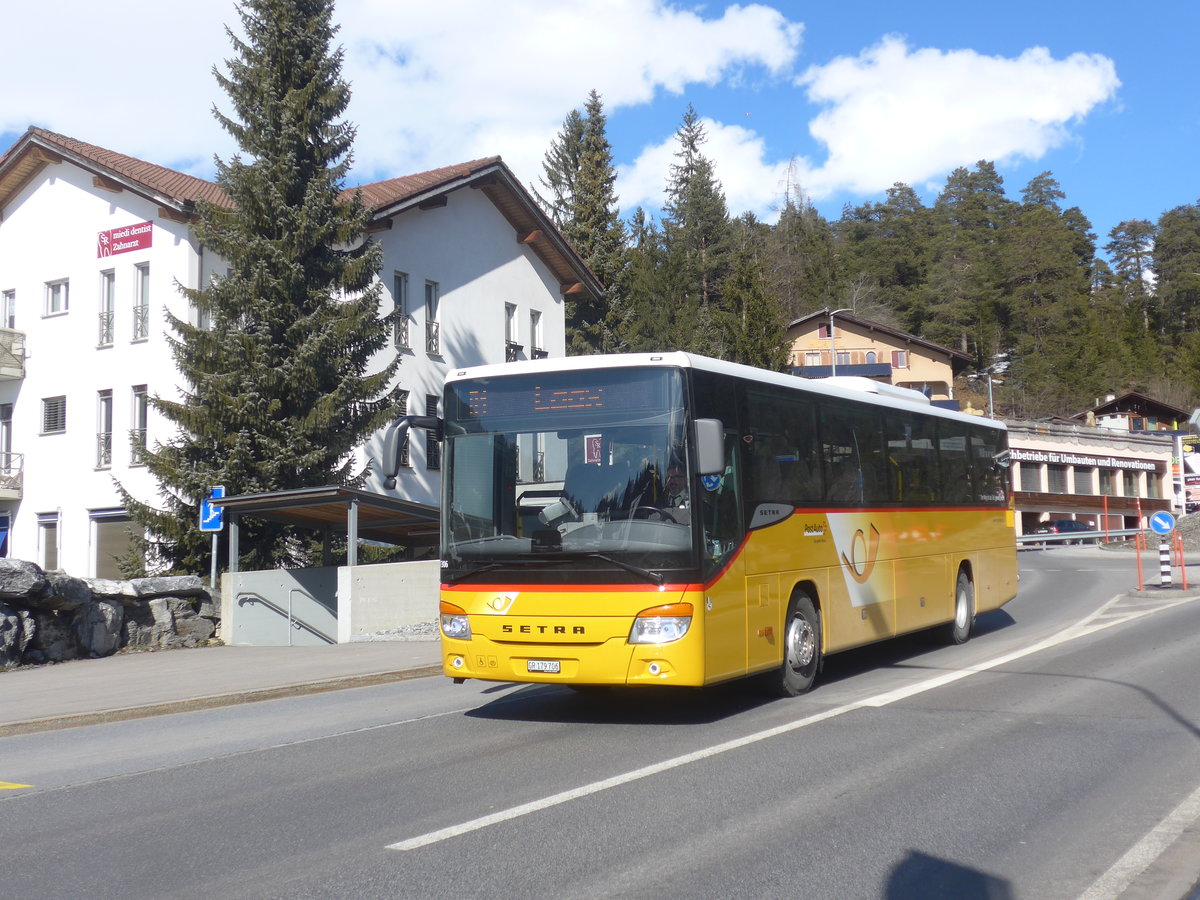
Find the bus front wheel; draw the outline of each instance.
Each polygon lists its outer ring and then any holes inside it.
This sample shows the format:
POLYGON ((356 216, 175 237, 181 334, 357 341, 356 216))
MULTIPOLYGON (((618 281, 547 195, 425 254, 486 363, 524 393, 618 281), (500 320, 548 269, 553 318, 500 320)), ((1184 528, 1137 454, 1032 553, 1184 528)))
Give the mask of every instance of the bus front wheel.
POLYGON ((802 591, 797 591, 792 597, 785 622, 782 665, 776 672, 770 674, 770 686, 773 692, 781 696, 791 697, 804 693, 810 689, 820 667, 821 657, 821 634, 820 615, 810 597, 802 591))
POLYGON ((974 586, 966 570, 959 570, 955 591, 954 619, 942 627, 942 636, 947 643, 956 644, 965 643, 968 639, 974 624, 975 616, 974 586))

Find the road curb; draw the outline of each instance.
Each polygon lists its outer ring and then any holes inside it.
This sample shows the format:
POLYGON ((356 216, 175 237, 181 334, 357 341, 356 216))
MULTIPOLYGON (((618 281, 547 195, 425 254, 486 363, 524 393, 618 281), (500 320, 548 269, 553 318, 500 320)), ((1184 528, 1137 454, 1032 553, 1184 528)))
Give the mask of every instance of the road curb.
POLYGON ((90 725, 113 723, 189 711, 218 708, 304 695, 410 680, 443 674, 441 663, 414 668, 341 677, 281 686, 146 704, 138 706, 71 714, 0 724, 0 738, 90 725))

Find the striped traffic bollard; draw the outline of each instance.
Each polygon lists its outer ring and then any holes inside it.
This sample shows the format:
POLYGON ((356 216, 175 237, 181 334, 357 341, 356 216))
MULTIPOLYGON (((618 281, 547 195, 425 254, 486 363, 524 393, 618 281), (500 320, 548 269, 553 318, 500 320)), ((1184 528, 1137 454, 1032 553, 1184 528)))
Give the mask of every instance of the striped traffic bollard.
POLYGON ((1172 577, 1170 551, 1168 543, 1165 540, 1160 543, 1159 553, 1160 559, 1160 587, 1172 587, 1172 577))

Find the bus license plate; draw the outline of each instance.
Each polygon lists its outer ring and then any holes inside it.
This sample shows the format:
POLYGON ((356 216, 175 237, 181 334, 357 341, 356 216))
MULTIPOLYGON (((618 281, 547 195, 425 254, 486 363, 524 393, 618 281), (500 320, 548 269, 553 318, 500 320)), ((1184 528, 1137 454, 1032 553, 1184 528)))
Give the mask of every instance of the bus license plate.
POLYGON ((558 660, 541 660, 531 659, 527 661, 527 671, 531 673, 546 673, 559 674, 561 671, 561 662, 558 660))

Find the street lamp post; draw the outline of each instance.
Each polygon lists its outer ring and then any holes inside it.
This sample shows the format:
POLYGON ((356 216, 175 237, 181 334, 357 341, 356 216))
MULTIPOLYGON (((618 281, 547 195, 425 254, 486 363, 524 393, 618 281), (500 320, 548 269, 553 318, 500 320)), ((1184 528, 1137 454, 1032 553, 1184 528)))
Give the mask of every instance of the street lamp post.
POLYGON ((836 376, 836 356, 837 356, 834 320, 834 315, 842 313, 851 313, 855 310, 851 308, 840 308, 842 309, 832 310, 828 313, 831 345, 831 377, 836 376))

